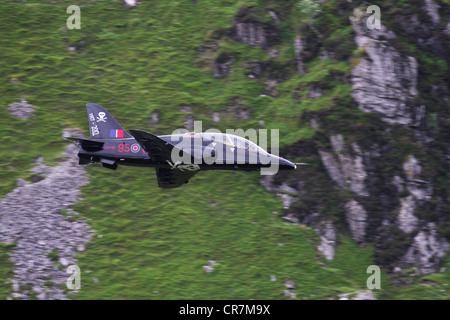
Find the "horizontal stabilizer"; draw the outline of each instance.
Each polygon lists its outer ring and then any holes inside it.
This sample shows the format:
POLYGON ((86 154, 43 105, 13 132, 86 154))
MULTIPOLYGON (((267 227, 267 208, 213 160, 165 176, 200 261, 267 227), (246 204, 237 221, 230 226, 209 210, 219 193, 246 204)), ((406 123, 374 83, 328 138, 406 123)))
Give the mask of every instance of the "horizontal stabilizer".
POLYGON ((93 152, 94 151, 98 151, 102 150, 104 143, 105 142, 100 141, 92 140, 77 138, 69 137, 65 137, 65 139, 73 141, 79 142, 81 146, 84 150, 93 152))

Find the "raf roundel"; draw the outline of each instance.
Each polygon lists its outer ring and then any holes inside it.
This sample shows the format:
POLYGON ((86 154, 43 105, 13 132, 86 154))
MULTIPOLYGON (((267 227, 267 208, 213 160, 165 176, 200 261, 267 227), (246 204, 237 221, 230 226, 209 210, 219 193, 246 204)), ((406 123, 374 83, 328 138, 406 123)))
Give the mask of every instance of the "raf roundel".
POLYGON ((136 144, 133 144, 130 148, 133 153, 136 153, 140 151, 140 145, 135 143, 136 144))

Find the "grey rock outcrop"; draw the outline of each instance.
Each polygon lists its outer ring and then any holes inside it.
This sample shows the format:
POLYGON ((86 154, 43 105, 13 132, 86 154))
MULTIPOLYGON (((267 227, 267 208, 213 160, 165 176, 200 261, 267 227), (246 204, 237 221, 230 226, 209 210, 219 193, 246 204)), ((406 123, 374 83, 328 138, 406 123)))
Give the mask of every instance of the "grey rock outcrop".
POLYGON ((405 198, 400 199, 401 203, 400 211, 397 220, 398 227, 405 233, 410 233, 419 229, 419 231, 400 262, 401 267, 419 266, 418 270, 420 274, 428 274, 436 272, 439 266, 441 260, 449 249, 448 242, 437 234, 435 223, 429 223, 424 227, 420 227, 419 219, 414 215, 414 211, 419 204, 431 200, 432 190, 432 186, 427 182, 420 179, 422 168, 418 161, 413 155, 409 155, 403 165, 403 169, 407 179, 405 189, 411 194, 405 198))
POLYGON ((303 41, 300 36, 297 36, 294 41, 294 50, 297 67, 297 71, 302 75, 306 73, 306 67, 304 66, 302 54, 303 46, 304 46, 303 41))
POLYGON ((63 131, 63 138, 71 138, 86 139, 86 137, 81 129, 77 128, 65 128, 63 131))
POLYGON ((31 117, 35 111, 35 107, 27 102, 26 100, 21 100, 21 102, 14 103, 9 105, 9 109, 11 114, 21 119, 25 120, 31 117))
MULTIPOLYGON (((282 197, 286 213, 284 218, 314 226, 320 240, 317 249, 328 260, 334 259, 335 227, 348 227, 353 239, 361 246, 373 241, 376 263, 392 270, 402 261, 402 266, 416 266, 429 273, 437 268, 448 247, 447 211, 449 198, 441 179, 448 154, 447 135, 441 134, 448 126, 448 117, 443 116, 448 97, 448 77, 441 76, 437 68, 444 72, 448 56, 445 51, 450 37, 450 26, 444 13, 447 7, 437 0, 422 0, 416 10, 412 5, 391 4, 390 8, 402 9, 392 16, 383 18, 381 28, 370 30, 366 24, 369 14, 359 8, 354 10, 350 18, 357 50, 352 49, 350 78, 353 99, 351 108, 357 108, 372 115, 362 115, 355 121, 345 113, 329 111, 347 127, 341 129, 333 120, 327 121, 327 115, 315 114, 305 118, 316 129, 319 124, 320 132, 313 140, 314 144, 298 143, 298 153, 293 155, 311 162, 322 163, 327 175, 321 167, 298 175, 305 183, 296 195, 279 191, 280 179, 275 178, 276 184, 263 179, 268 189, 282 197), (328 222, 330 209, 338 209, 345 221, 335 220, 328 222), (320 180, 328 188, 317 191, 314 184, 320 180), (329 190, 335 196, 325 205, 320 201, 327 197, 329 190), (427 224, 432 220, 436 224, 433 228, 427 224), (438 3, 442 6, 441 17, 438 3), (329 144, 323 139, 329 137, 329 144), (350 192, 334 189, 344 189, 350 192)), ((309 48, 313 42, 303 33, 292 40, 294 55, 291 60, 292 69, 296 74, 305 72, 301 62, 309 60, 309 48)), ((328 88, 320 83, 308 83, 302 87, 302 97, 295 91, 293 99, 308 98, 313 99, 327 94, 328 88)), ((333 57, 333 48, 323 45, 311 56, 323 60, 333 57)), ((280 90, 283 80, 277 79, 271 82, 265 81, 266 93, 276 97, 276 89, 280 90)), ((293 178, 287 174, 284 179, 292 186, 293 178)), ((340 76, 345 83, 350 80, 340 76)), ((359 5, 353 1, 352 8, 359 5)))
POLYGON ((365 243, 366 230, 367 222, 367 213, 365 209, 356 201, 352 199, 345 204, 346 214, 346 219, 353 239, 361 245, 365 243))
POLYGON ((292 197, 288 194, 284 193, 277 193, 277 196, 281 197, 281 198, 283 202, 283 208, 285 209, 289 209, 290 206, 292 201, 292 197))
POLYGON ((221 53, 217 58, 213 66, 213 71, 214 77, 218 78, 219 79, 225 78, 231 71, 231 66, 234 61, 234 58, 231 54, 227 53, 221 53))
POLYGON ((247 43, 254 46, 265 47, 267 46, 267 42, 264 27, 263 25, 258 23, 252 22, 237 22, 236 25, 236 38, 240 41, 247 43))
POLYGON ((248 72, 246 72, 247 77, 254 79, 261 77, 263 70, 264 67, 262 63, 254 62, 247 62, 243 65, 248 69, 248 72))
POLYGON ((276 188, 273 183, 274 179, 274 176, 272 175, 263 175, 260 180, 261 185, 268 191, 272 192, 276 191, 276 188))
POLYGON ((409 155, 403 165, 404 173, 407 179, 404 182, 399 176, 394 177, 394 182, 399 192, 408 191, 409 195, 406 197, 400 199, 400 207, 397 219, 397 225, 404 233, 410 233, 416 230, 419 222, 417 217, 413 214, 419 203, 430 200, 432 193, 432 185, 427 182, 420 179, 420 175, 422 170, 418 160, 412 155, 409 155))
POLYGON ((211 117, 212 121, 215 122, 215 123, 220 122, 220 113, 218 112, 214 112, 211 117))
POLYGON ((420 165, 418 160, 412 155, 409 155, 407 159, 403 165, 403 169, 408 179, 409 180, 418 179, 422 169, 420 165))
POLYGON ((149 125, 152 126, 159 123, 160 119, 160 115, 158 111, 153 111, 151 115, 147 122, 148 122, 149 125))
POLYGON ((438 236, 434 223, 429 223, 426 228, 420 231, 414 238, 413 243, 402 258, 400 264, 401 267, 406 268, 414 266, 419 266, 419 273, 426 274, 437 272, 441 260, 449 250, 449 246, 445 239, 438 236))
POLYGON ((446 27, 442 22, 446 17, 445 10, 445 5, 441 7, 438 0, 423 0, 421 5, 415 10, 410 10, 406 12, 398 14, 396 18, 396 25, 400 28, 401 32, 408 36, 409 40, 432 51, 439 56, 447 60, 449 43, 448 38, 446 39, 447 32, 446 27), (442 7, 442 16, 438 13, 442 7))
POLYGON ((444 32, 450 39, 450 22, 448 22, 444 31, 444 32))
POLYGON ((409 155, 407 159, 403 165, 403 169, 407 178, 406 188, 413 197, 417 200, 430 200, 432 193, 432 185, 426 181, 420 179, 420 175, 422 168, 417 159, 413 155, 409 155))
POLYGON ((334 225, 332 221, 328 221, 323 223, 317 231, 320 236, 320 244, 317 248, 319 252, 323 254, 327 260, 333 260, 335 253, 335 247, 337 239, 337 233, 335 229, 334 225))
MULTIPOLYGON (((287 210, 289 209, 293 200, 298 193, 299 190, 291 187, 284 183, 277 185, 274 182, 274 175, 265 175, 261 178, 260 182, 268 191, 273 192, 282 199, 284 209, 287 210)), ((296 223, 299 222, 297 218, 290 215, 286 215, 285 219, 296 223)))
POLYGON ((352 143, 351 150, 354 154, 354 156, 351 155, 346 146, 343 136, 339 134, 331 137, 330 138, 331 143, 335 156, 330 152, 318 150, 323 164, 332 180, 341 188, 347 189, 352 191, 359 195, 365 196, 368 195, 365 185, 365 181, 367 174, 364 167, 362 154, 360 148, 356 143, 352 143))
POLYGON ((440 18, 438 10, 439 10, 439 5, 437 4, 432 0, 425 0, 425 10, 431 19, 432 23, 438 25, 440 22, 440 18))
POLYGON ((227 121, 233 121, 233 122, 246 120, 250 118, 250 110, 242 108, 242 101, 238 97, 234 97, 236 98, 230 99, 229 103, 225 110, 220 112, 213 112, 210 119, 214 122, 227 121))
POLYGON ((192 108, 188 106, 184 106, 180 108, 180 111, 187 114, 187 115, 184 121, 184 128, 189 131, 193 131, 194 129, 194 119, 192 115, 192 108))
POLYGON ((365 52, 366 57, 362 57, 360 61, 351 71, 353 88, 352 95, 361 110, 365 112, 374 112, 380 115, 385 122, 409 125, 412 121, 412 111, 414 107, 414 100, 417 95, 418 64, 415 58, 401 54, 388 44, 388 40, 396 40, 395 34, 382 25, 380 30, 375 29, 371 30, 366 27, 366 14, 356 7, 353 15, 350 19, 354 30, 356 34, 355 41, 360 49, 365 52))
POLYGON ((408 196, 408 197, 400 199, 401 203, 399 213, 397 219, 397 225, 402 231, 406 233, 410 233, 417 229, 418 219, 414 214, 414 211, 416 207, 416 204, 413 196, 408 196))
POLYGON ((268 11, 268 12, 270 16, 273 20, 275 22, 276 26, 280 26, 280 20, 277 14, 273 11, 268 11))
POLYGON ((323 92, 321 88, 313 85, 310 85, 310 89, 308 94, 309 98, 311 98, 315 99, 320 97, 321 95, 322 97, 323 92))
POLYGON ((273 97, 277 97, 279 94, 276 88, 278 84, 277 80, 271 79, 269 79, 264 82, 265 88, 265 93, 268 95, 273 97))
MULTIPOLYGON (((78 250, 84 247, 91 237, 91 232, 87 223, 82 220, 69 221, 60 211, 65 209, 68 217, 77 215, 69 207, 79 200, 80 193, 79 188, 88 182, 84 167, 78 165, 76 154, 78 149, 74 144, 70 144, 62 155, 66 160, 53 167, 46 167, 44 179, 38 182, 24 185, 15 189, 0 200, 0 242, 15 244, 11 252, 11 260, 14 265, 14 276, 12 280, 13 297, 24 299, 30 299, 33 295, 40 299, 67 299, 61 287, 66 281, 68 276, 65 271, 67 265, 76 264, 75 256, 78 250), (50 253, 56 252, 57 256, 52 259, 50 253), (62 270, 57 265, 57 261, 62 265, 62 270)), ((39 160, 37 166, 45 166, 39 160)))
MULTIPOLYGON (((254 7, 242 7, 234 19, 235 26, 232 31, 232 36, 237 40, 253 46, 257 46, 266 49, 278 43, 279 39, 277 28, 271 24, 264 22, 258 20, 258 8, 254 7)), ((274 18, 274 12, 267 12, 273 18, 274 18)), ((279 23, 278 18, 274 20, 276 25, 279 23)))

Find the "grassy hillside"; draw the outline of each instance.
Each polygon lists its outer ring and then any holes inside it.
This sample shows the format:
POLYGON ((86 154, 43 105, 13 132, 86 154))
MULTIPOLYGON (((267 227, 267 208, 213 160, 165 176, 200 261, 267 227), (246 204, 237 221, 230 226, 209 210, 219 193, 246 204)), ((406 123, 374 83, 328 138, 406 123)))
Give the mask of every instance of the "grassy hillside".
POLYGON ((85 252, 79 256, 80 268, 85 271, 82 289, 77 298, 100 298, 207 299, 277 299, 282 298, 285 280, 293 280, 298 287, 298 296, 325 298, 339 292, 342 287, 357 289, 364 284, 364 266, 370 263, 370 255, 364 250, 357 250, 358 258, 353 257, 350 265, 345 261, 354 245, 347 241, 349 252, 325 268, 318 268, 320 259, 316 253, 317 237, 312 229, 299 225, 293 225, 282 220, 279 215, 282 211, 281 202, 259 185, 257 174, 208 172, 195 178, 188 187, 166 191, 154 188, 155 179, 151 172, 144 174, 138 169, 122 170, 114 176, 101 169, 92 168, 92 183, 83 191, 88 197, 74 209, 93 220, 89 221, 98 235, 87 247, 85 252), (209 274, 202 269, 210 260, 217 261, 213 271, 209 274), (363 272, 359 274, 352 272, 356 266, 363 272), (276 277, 277 281, 271 281, 271 275, 276 277), (97 278, 99 283, 94 283, 92 278, 97 278))
MULTIPOLYGON (((313 59, 307 63, 309 74, 301 78, 295 71, 293 42, 297 19, 303 19, 298 10, 285 11, 278 57, 272 59, 266 50, 238 42, 216 32, 231 28, 233 17, 241 6, 258 5, 269 8, 278 5, 275 1, 218 1, 212 0, 144 1, 136 8, 124 7, 121 1, 103 0, 81 2, 81 30, 67 30, 66 23, 68 1, 5 1, 0 4, 0 132, 2 139, 0 146, 0 196, 15 188, 17 178, 32 179, 28 171, 36 157, 43 156, 47 165, 55 164, 66 143, 61 137, 64 128, 80 128, 88 135, 85 106, 87 102, 97 103, 107 108, 125 128, 137 128, 158 133, 169 133, 182 126, 188 115, 203 122, 203 128, 256 128, 279 129, 282 148, 300 139, 313 137, 314 131, 302 116, 309 111, 333 108, 349 97, 351 86, 334 78, 349 76, 351 61, 313 59), (284 72, 277 99, 264 94, 264 79, 275 71, 268 70, 265 77, 252 79, 247 76, 249 62, 266 62, 284 72), (222 52, 230 52, 235 59, 231 74, 223 79, 215 79, 211 68, 215 60, 222 52), (27 120, 17 119, 8 112, 7 105, 25 99, 36 107, 35 116, 27 120), (308 99, 310 84, 329 84, 331 89, 317 99, 308 99), (226 111, 239 98, 239 108, 249 111, 249 119, 241 119, 226 111), (212 112, 225 112, 220 123, 212 123, 212 112), (150 126, 148 122, 155 110, 159 113, 159 122, 150 126), (181 111, 183 107, 190 107, 192 112, 181 111)), ((284 281, 291 280, 296 283, 296 299, 318 299, 335 298, 340 293, 366 289, 367 267, 373 263, 373 247, 360 248, 346 236, 340 237, 335 260, 327 263, 317 252, 318 237, 312 228, 289 223, 281 218, 283 211, 281 199, 262 188, 259 173, 203 172, 194 177, 188 185, 174 190, 158 189, 153 169, 121 168, 114 172, 94 165, 87 168, 91 183, 82 188, 82 200, 74 207, 96 232, 93 239, 78 257, 82 287, 78 294, 68 296, 75 299, 283 299, 284 281), (202 268, 209 260, 217 262, 210 274, 202 268)), ((396 289, 388 276, 382 276, 386 289, 376 294, 379 298, 444 297, 438 284, 450 281, 450 273, 432 276, 437 285, 419 286, 420 278, 409 287, 396 289)), ((12 264, 6 259, 11 246, 0 247, 0 298, 6 298, 11 284, 4 282, 11 274, 12 264)), ((354 50, 339 39, 349 37, 348 28, 331 36, 328 45, 341 44, 343 55, 354 50)), ((337 1, 330 1, 323 10, 337 26, 342 18, 331 16, 337 1)))

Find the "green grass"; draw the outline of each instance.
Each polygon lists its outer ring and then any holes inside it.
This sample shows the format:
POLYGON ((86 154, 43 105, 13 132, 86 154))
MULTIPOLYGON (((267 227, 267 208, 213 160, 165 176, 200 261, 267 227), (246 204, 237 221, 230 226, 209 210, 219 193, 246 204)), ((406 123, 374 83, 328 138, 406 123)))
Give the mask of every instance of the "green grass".
POLYGON ((323 298, 334 297, 341 287, 357 290, 364 288, 365 284, 363 273, 371 260, 370 251, 356 248, 348 239, 340 249, 344 252, 329 267, 321 268, 319 262, 324 260, 317 255, 316 247, 318 240, 314 231, 306 226, 289 224, 279 217, 282 210, 280 199, 275 198, 260 185, 258 174, 222 172, 203 172, 193 178, 190 184, 196 184, 195 188, 181 188, 168 191, 154 188, 155 179, 151 169, 146 176, 141 169, 125 168, 113 174, 92 166, 91 172, 91 183, 82 189, 86 198, 74 208, 89 220, 96 234, 83 253, 78 256, 80 267, 82 271, 82 287, 76 298, 81 299, 149 299, 282 299, 286 280, 293 280, 297 285, 297 298, 323 298), (203 266, 209 264, 207 260, 215 260, 217 264, 211 273, 204 272, 203 266), (271 275, 277 277, 276 281, 269 280, 271 275), (355 273, 355 267, 363 271, 355 273), (98 282, 94 283, 93 278, 98 278, 98 282), (127 185, 126 190, 120 185, 127 185))
POLYGON ((400 274, 396 274, 381 288, 379 296, 380 299, 391 299, 408 300, 412 299, 421 300, 450 300, 450 289, 449 291, 450 280, 449 259, 450 255, 447 255, 445 259, 442 262, 438 272, 434 274, 430 275, 414 276, 415 272, 414 268, 407 270, 402 270, 400 274), (404 285, 393 286, 393 280, 399 280, 409 285, 404 285))
POLYGON ((14 249, 15 244, 8 244, 0 243, 0 300, 5 300, 10 294, 12 289, 12 285, 11 280, 13 277, 13 264, 10 260, 10 251, 14 249))

